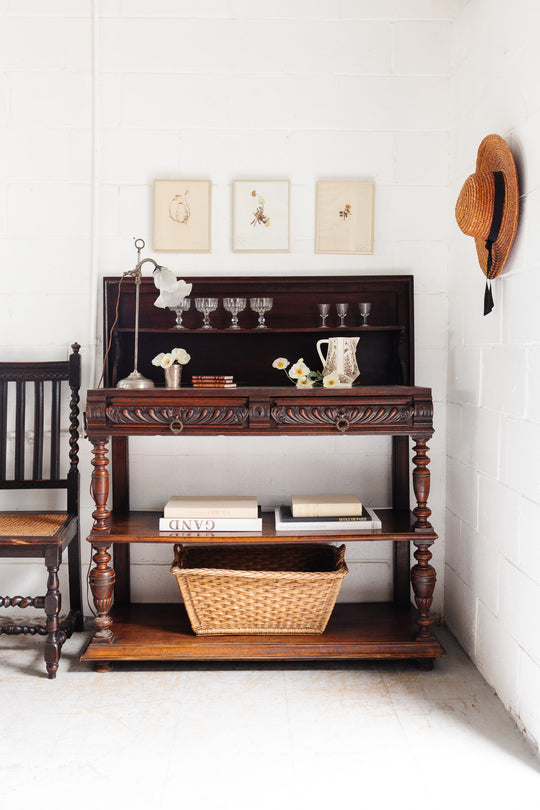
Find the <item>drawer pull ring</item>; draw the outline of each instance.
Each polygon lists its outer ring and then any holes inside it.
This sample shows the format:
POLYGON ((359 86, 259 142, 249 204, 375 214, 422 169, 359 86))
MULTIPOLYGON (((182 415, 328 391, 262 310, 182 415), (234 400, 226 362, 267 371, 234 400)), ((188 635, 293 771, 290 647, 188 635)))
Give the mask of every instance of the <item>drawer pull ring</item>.
POLYGON ((178 419, 176 419, 171 422, 169 426, 172 433, 176 435, 180 434, 183 430, 184 426, 182 422, 178 419))
POLYGON ((340 415, 335 423, 338 430, 343 433, 347 431, 350 427, 350 423, 348 419, 344 415, 340 415))

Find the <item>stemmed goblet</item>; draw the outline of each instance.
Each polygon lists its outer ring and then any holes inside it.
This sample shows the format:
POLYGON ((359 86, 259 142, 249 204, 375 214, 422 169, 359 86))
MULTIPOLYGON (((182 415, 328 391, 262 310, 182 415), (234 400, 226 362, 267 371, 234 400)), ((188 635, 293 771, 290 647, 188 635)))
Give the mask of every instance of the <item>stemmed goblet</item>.
POLYGON ((170 307, 171 310, 175 312, 176 318, 176 322, 173 328, 176 329, 184 329, 185 327, 182 321, 183 313, 189 310, 191 305, 191 300, 188 296, 180 302, 179 306, 175 307, 170 307))
POLYGON ((202 329, 211 329, 209 317, 210 313, 216 310, 218 306, 219 298, 205 297, 203 298, 196 298, 195 303, 196 309, 203 314, 203 322, 202 329))
POLYGON ((321 328, 326 328, 326 320, 328 316, 330 308, 330 304, 326 303, 321 303, 317 305, 320 314, 321 322, 321 328))
POLYGON ((340 319, 339 328, 345 328, 345 325, 344 321, 346 316, 348 312, 348 307, 349 307, 348 303, 337 303, 336 306, 337 313, 340 319))
POLYGON ((257 329, 263 329, 267 328, 265 321, 265 313, 271 310, 273 305, 273 299, 269 297, 258 297, 250 299, 250 306, 253 311, 257 312, 259 317, 257 329))
POLYGON ((225 297, 223 300, 224 309, 232 314, 230 329, 238 329, 242 328, 238 324, 238 314, 246 308, 246 298, 233 298, 225 297))
POLYGON ((360 313, 363 319, 362 326, 367 326, 367 321, 371 308, 371 303, 363 302, 359 303, 359 307, 360 313))

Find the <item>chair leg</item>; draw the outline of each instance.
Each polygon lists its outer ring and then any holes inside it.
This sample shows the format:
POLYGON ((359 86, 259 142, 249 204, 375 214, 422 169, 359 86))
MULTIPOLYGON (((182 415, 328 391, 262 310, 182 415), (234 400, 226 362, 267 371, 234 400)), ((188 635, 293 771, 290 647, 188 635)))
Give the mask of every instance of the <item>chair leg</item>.
POLYGON ((80 632, 84 630, 84 616, 82 606, 81 567, 80 558, 80 548, 79 531, 72 540, 67 549, 68 557, 69 583, 70 611, 70 616, 73 622, 73 631, 80 632))
POLYGON ((58 573, 61 555, 56 548, 46 554, 45 561, 48 573, 47 592, 44 601, 44 608, 46 616, 46 628, 48 635, 45 645, 44 658, 49 679, 54 679, 58 669, 62 645, 66 635, 59 628, 59 617, 61 605, 61 598, 58 573))

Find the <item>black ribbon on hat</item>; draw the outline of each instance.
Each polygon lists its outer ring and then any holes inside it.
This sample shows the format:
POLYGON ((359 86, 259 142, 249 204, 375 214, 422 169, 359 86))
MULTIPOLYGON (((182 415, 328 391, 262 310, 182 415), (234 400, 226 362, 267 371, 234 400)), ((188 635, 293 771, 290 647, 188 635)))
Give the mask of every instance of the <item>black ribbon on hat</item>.
POLYGON ((494 304, 491 287, 491 270, 493 261, 492 254, 492 246, 497 239, 500 231, 503 216, 505 200, 505 189, 504 176, 503 172, 498 171, 493 173, 495 190, 493 214, 490 232, 486 241, 486 248, 488 252, 486 278, 486 285, 484 297, 484 315, 489 314, 494 307, 494 304))

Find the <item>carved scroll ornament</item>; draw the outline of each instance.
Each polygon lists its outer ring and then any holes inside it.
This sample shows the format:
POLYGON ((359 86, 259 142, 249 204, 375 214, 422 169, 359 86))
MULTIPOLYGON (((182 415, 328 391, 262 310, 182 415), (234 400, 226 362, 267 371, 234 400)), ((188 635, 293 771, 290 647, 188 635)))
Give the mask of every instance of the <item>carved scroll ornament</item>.
POLYGON ((351 406, 314 406, 289 405, 272 407, 271 416, 276 425, 283 426, 310 427, 335 427, 343 432, 347 430, 358 426, 391 425, 404 425, 409 423, 415 410, 408 405, 401 406, 393 405, 380 405, 359 407, 351 406))
POLYGON ((145 427, 158 426, 169 427, 172 423, 195 427, 210 426, 243 426, 248 418, 248 409, 243 406, 218 406, 168 407, 129 407, 111 406, 106 409, 106 418, 109 423, 115 425, 138 426, 145 427))

